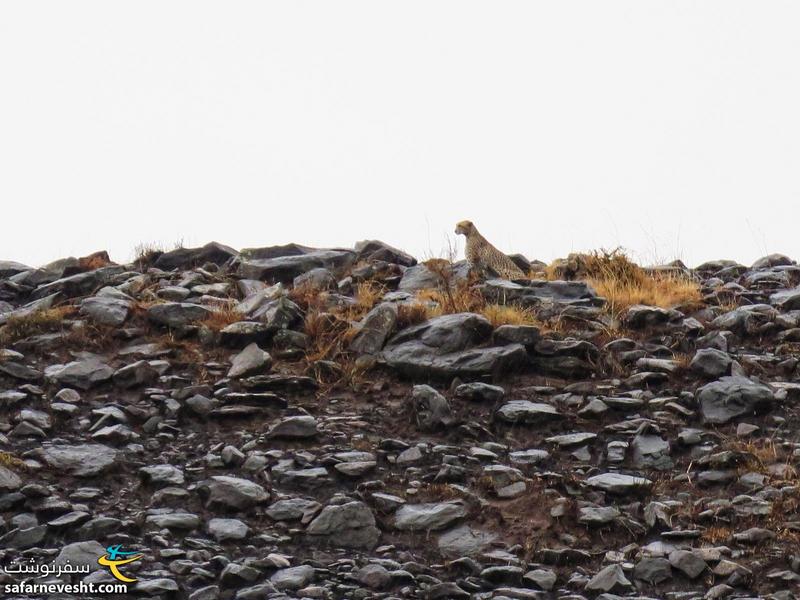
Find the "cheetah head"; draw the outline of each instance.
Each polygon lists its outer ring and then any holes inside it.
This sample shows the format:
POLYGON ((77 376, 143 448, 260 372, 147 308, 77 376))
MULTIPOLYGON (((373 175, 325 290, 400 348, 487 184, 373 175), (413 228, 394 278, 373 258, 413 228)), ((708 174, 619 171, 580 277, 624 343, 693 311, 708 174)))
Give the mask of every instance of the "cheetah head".
POLYGON ((457 223, 455 231, 456 234, 460 234, 468 236, 476 230, 472 222, 468 220, 464 220, 457 223))

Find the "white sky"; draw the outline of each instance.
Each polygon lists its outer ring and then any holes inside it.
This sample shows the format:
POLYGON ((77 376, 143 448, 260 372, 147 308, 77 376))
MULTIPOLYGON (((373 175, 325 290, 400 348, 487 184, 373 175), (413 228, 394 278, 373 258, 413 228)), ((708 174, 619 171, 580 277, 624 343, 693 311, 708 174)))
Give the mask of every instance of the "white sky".
POLYGON ((719 257, 748 263, 768 252, 784 252, 800 260, 800 2, 671 1, 426 2, 344 2, 62 1, 3 0, 0 4, 0 258, 36 264, 106 248, 115 260, 128 260, 138 242, 199 245, 213 239, 239 248, 294 242, 323 246, 351 246, 358 239, 379 238, 420 256, 440 254, 457 221, 469 218, 500 249, 546 260, 577 250, 623 245, 644 262, 679 257, 692 264, 719 257))

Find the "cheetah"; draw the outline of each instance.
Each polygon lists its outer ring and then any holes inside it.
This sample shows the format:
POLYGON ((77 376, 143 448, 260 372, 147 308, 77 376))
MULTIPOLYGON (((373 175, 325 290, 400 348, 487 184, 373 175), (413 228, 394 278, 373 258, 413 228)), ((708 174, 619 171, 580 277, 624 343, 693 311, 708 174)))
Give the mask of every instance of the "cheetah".
POLYGON ((465 255, 471 266, 478 269, 487 271, 491 274, 507 279, 521 279, 526 277, 525 273, 506 255, 501 252, 482 236, 471 221, 465 220, 456 224, 455 234, 464 234, 466 238, 465 255))

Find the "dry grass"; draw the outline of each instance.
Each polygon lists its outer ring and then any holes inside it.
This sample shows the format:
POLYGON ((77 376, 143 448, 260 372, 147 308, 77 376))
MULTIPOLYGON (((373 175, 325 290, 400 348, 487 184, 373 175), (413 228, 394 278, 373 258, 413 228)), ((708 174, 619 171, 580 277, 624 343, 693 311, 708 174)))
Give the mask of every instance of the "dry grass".
POLYGON ((239 312, 232 307, 228 307, 226 306, 212 312, 207 318, 202 321, 203 325, 216 332, 220 331, 229 325, 246 319, 245 315, 239 312))
POLYGON ((541 325, 531 309, 518 307, 513 305, 487 304, 481 309, 480 313, 488 319, 494 328, 504 325, 541 325))
POLYGON ((414 303, 412 304, 400 304, 397 306, 398 314, 397 313, 396 329, 401 330, 406 328, 423 322, 435 315, 435 311, 425 304, 421 303, 414 303))
POLYGON ((27 315, 11 317, 0 330, 0 345, 8 345, 30 336, 61 331, 64 329, 64 320, 78 312, 75 306, 68 305, 37 311, 27 315))
POLYGON ((134 249, 134 259, 133 261, 139 270, 141 270, 150 265, 162 254, 166 251, 164 247, 161 244, 152 242, 137 244, 134 249))
MULTIPOLYGON (((576 278, 585 279, 595 290, 601 296, 607 299, 606 309, 613 316, 618 317, 631 306, 640 304, 665 308, 672 308, 680 305, 700 303, 702 299, 699 286, 695 281, 673 274, 664 274, 650 273, 629 259, 627 255, 619 249, 609 251, 603 250, 571 257, 568 271, 574 274, 576 278)), ((552 279, 564 275, 565 269, 560 265, 553 263, 546 271, 548 278, 552 279)))
POLYGON ((10 453, 4 451, 0 451, 0 466, 6 467, 12 469, 23 470, 27 469, 27 465, 22 460, 10 453))
POLYGON ((700 539, 712 545, 725 544, 731 540, 733 535, 733 531, 731 527, 725 526, 711 526, 702 531, 700 539))

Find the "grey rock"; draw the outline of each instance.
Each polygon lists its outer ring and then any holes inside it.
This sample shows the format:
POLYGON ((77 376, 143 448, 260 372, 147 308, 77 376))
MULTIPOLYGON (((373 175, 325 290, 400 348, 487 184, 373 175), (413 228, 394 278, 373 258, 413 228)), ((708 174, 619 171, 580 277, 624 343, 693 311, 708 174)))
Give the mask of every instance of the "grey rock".
POLYGON ((216 540, 220 542, 235 540, 241 540, 247 537, 249 530, 248 526, 243 522, 237 519, 219 518, 213 518, 208 521, 207 528, 209 534, 216 540))
POLYGON ((213 314, 212 310, 204 306, 198 304, 179 302, 166 302, 168 303, 155 304, 147 309, 147 316, 151 321, 164 326, 175 328, 181 328, 196 322, 204 320, 208 318, 213 314))
POLYGON ((687 550, 675 550, 669 553, 668 559, 672 567, 682 572, 690 579, 696 579, 702 572, 706 570, 707 566, 706 562, 699 553, 687 550))
POLYGON ((453 559, 465 556, 477 556, 489 547, 497 539, 497 535, 493 533, 473 529, 467 525, 460 525, 442 534, 437 541, 438 548, 441 554, 446 558, 453 559))
POLYGON ((272 359, 269 353, 259 348, 257 344, 252 343, 247 346, 238 354, 233 357, 231 367, 226 376, 232 378, 236 378, 259 374, 268 372, 272 364, 272 359))
POLYGON ((602 569, 588 581, 585 587, 586 591, 591 591, 607 593, 617 589, 621 591, 626 589, 632 587, 631 582, 626 578, 621 566, 618 564, 611 564, 602 569))
POLYGON ((114 327, 122 325, 128 317, 131 307, 131 302, 127 300, 110 297, 95 297, 85 298, 81 303, 81 313, 85 315, 91 320, 102 325, 114 327))
POLYGON ((60 565, 70 564, 76 567, 83 566, 88 567, 90 571, 95 571, 102 568, 97 562, 98 558, 106 553, 105 548, 98 542, 94 540, 70 543, 62 546, 54 562, 55 564, 60 565))
POLYGON ((590 477, 585 481, 590 487, 614 494, 624 494, 638 491, 647 488, 652 485, 652 481, 642 477, 638 477, 619 473, 605 473, 590 477))
POLYGON ((363 354, 376 354, 382 349, 386 341, 393 331, 397 320, 397 307, 394 303, 382 302, 376 306, 362 319, 357 332, 350 343, 350 350, 363 354))
POLYGON ((690 364, 691 370, 701 376, 708 379, 715 379, 730 374, 731 366, 733 361, 727 353, 713 348, 705 348, 697 351, 690 364))
POLYGON ((271 575, 270 582, 279 590, 298 590, 305 587, 314 580, 315 572, 314 568, 308 565, 299 566, 280 569, 271 575))
POLYGON ((542 403, 535 403, 525 400, 513 400, 504 404, 496 411, 495 416, 501 420, 510 423, 518 423, 533 424, 547 422, 562 419, 563 415, 551 405, 542 403))
POLYGON ((179 268, 188 268, 202 265, 206 263, 213 263, 217 265, 222 265, 234 256, 238 255, 237 251, 232 248, 216 242, 211 242, 199 248, 177 248, 171 251, 160 254, 154 262, 154 266, 159 269, 168 270, 179 268))
POLYGON ((358 570, 355 575, 358 582, 362 585, 374 590, 379 590, 388 587, 392 580, 390 572, 384 567, 378 564, 369 564, 358 570))
POLYGON ((316 419, 309 415, 300 415, 284 417, 272 426, 267 433, 267 436, 273 438, 307 438, 316 436, 318 432, 318 424, 316 419))
POLYGON ((185 512, 171 512, 169 513, 148 515, 145 519, 145 525, 160 529, 184 530, 189 531, 198 528, 201 522, 200 517, 196 514, 185 512))
POLYGON ((221 476, 213 476, 199 485, 198 490, 205 498, 205 506, 210 510, 234 510, 238 511, 246 510, 269 499, 269 495, 261 485, 249 480, 237 477, 221 476))
POLYGON ((634 579, 644 581, 653 585, 657 585, 672 578, 671 564, 666 558, 644 558, 635 565, 633 572, 634 579))
POLYGON ((293 283, 293 288, 306 287, 319 290, 335 291, 337 287, 336 279, 329 269, 320 267, 312 269, 295 277, 293 283))
POLYGON ((59 384, 76 387, 80 389, 87 390, 109 380, 114 375, 114 370, 106 364, 98 359, 94 358, 70 362, 65 365, 56 365, 52 367, 48 367, 45 372, 46 376, 59 384))
POLYGON ((315 268, 326 268, 335 273, 343 271, 355 262, 355 253, 349 250, 316 250, 305 253, 291 256, 279 256, 272 258, 242 260, 237 270, 240 277, 269 281, 279 281, 283 283, 292 283, 294 278, 315 268))
POLYGON ((501 401, 505 395, 505 391, 502 387, 479 382, 460 384, 455 390, 455 397, 463 399, 492 403, 501 401))
POLYGON ((413 504, 406 504, 400 507, 395 515, 394 525, 399 531, 428 531, 444 529, 458 520, 464 518, 467 514, 466 508, 462 502, 448 502, 413 504))
POLYGON ((453 419, 449 403, 445 398, 434 389, 427 385, 415 385, 412 391, 412 400, 416 416, 417 422, 421 429, 428 431, 436 430, 436 428, 449 426, 453 423, 453 419))
POLYGON ((38 454, 44 462, 54 470, 78 477, 92 477, 107 472, 117 463, 118 451, 108 446, 97 444, 81 444, 77 445, 51 444, 38 450, 38 454))
POLYGON ((326 506, 308 526, 306 533, 315 541, 345 548, 362 548, 371 549, 377 542, 380 536, 380 532, 375 525, 375 520, 371 511, 363 502, 353 501, 344 504, 326 506))
POLYGON ((670 456, 670 444, 658 435, 640 434, 635 437, 631 445, 633 451, 632 456, 634 465, 639 468, 648 468, 658 470, 667 470, 673 467, 674 463, 670 456))
POLYGON ((746 377, 736 376, 722 378, 718 381, 710 383, 700 388, 697 395, 701 413, 706 423, 717 424, 724 424, 738 417, 750 415, 768 409, 774 403, 775 397, 773 391, 766 385, 752 381, 746 377))
POLYGON ((412 341, 385 349, 383 353, 383 358, 388 366, 403 374, 413 377, 450 378, 457 376, 470 377, 489 375, 498 375, 515 370, 526 363, 527 355, 523 346, 515 344, 499 347, 477 348, 445 354, 439 354, 419 341, 412 341))
POLYGON ((167 464, 160 464, 140 468, 139 471, 142 476, 152 484, 160 486, 171 485, 181 486, 185 480, 183 471, 179 468, 173 465, 167 464))

